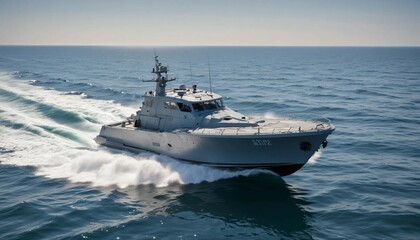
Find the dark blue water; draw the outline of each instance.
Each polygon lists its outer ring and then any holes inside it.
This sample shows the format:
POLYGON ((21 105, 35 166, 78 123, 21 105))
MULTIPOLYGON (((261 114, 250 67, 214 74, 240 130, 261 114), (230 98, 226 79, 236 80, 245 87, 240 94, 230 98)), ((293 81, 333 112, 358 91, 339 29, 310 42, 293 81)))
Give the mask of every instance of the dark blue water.
POLYGON ((208 55, 210 60, 213 91, 225 96, 227 105, 249 115, 307 118, 329 118, 337 129, 329 138, 330 146, 313 156, 309 163, 293 175, 284 178, 262 171, 242 171, 232 172, 181 163, 169 157, 149 153, 135 154, 98 147, 93 140, 102 124, 119 120, 135 112, 141 104, 143 92, 155 87, 140 80, 152 78, 153 48, 107 47, 3 47, 0 53, 0 239, 300 239, 417 239, 420 232, 420 48, 404 48, 256 47, 185 47, 156 49, 161 59, 179 79, 171 86, 198 84, 200 88, 208 89, 208 55))

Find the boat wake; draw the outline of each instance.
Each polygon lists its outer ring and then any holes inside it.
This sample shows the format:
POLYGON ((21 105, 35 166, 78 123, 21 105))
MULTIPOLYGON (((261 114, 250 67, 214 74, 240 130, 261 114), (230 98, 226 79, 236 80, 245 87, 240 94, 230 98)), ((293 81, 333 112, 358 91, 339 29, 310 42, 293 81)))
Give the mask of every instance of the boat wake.
POLYGON ((10 164, 35 167, 35 174, 56 179, 67 179, 72 182, 82 182, 91 184, 95 186, 117 186, 121 188, 135 185, 152 184, 158 187, 163 187, 173 183, 182 184, 194 184, 202 182, 212 182, 222 179, 257 174, 267 171, 257 170, 231 171, 216 169, 204 166, 183 163, 169 157, 148 152, 136 154, 98 147, 93 139, 97 134, 103 124, 121 120, 135 112, 136 108, 123 106, 115 102, 87 98, 83 95, 65 93, 32 85, 30 81, 14 80, 9 73, 2 73, 0 77, 0 147, 0 160, 2 164, 10 164))

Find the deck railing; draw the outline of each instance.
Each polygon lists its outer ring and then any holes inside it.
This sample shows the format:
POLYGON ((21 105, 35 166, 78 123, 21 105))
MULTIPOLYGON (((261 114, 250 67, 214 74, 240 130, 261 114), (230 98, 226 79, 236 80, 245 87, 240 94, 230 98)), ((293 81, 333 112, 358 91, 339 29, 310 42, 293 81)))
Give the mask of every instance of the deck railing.
MULTIPOLYGON (((332 125, 329 119, 324 119, 322 120, 304 120, 304 122, 312 122, 315 126, 310 128, 302 126, 296 126, 284 128, 255 127, 248 127, 226 128, 199 128, 192 130, 188 131, 205 135, 251 135, 249 134, 258 135, 285 134, 294 133, 312 132, 316 131, 320 131, 331 128, 332 125)), ((290 119, 284 119, 287 120, 292 120, 290 119)))

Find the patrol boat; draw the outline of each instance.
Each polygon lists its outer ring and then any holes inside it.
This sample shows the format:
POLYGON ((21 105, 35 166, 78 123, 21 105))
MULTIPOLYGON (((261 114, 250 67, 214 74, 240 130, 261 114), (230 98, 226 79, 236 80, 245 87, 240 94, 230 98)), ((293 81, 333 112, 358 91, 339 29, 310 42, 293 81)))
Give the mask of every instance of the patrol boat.
POLYGON ((334 131, 334 127, 328 120, 324 121, 281 119, 269 119, 257 117, 246 116, 226 106, 221 95, 198 89, 196 84, 191 89, 182 84, 177 88, 166 90, 167 83, 176 80, 168 75, 168 67, 161 64, 155 54, 155 67, 151 72, 156 75, 154 79, 145 82, 156 82, 156 91, 147 91, 144 96, 144 102, 139 110, 123 121, 102 126, 99 134, 95 139, 97 143, 106 146, 138 152, 145 150, 163 154, 184 161, 216 167, 235 169, 259 168, 270 170, 282 176, 289 175, 300 169, 321 146, 327 147, 326 137, 334 131))

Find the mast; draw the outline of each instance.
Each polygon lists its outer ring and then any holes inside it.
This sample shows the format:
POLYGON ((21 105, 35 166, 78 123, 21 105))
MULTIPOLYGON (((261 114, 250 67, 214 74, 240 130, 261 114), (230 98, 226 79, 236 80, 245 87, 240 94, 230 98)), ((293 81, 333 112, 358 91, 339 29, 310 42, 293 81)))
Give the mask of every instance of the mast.
POLYGON ((155 68, 153 68, 152 73, 156 74, 156 75, 155 79, 151 80, 143 80, 143 82, 156 82, 156 94, 164 97, 166 89, 165 88, 167 84, 165 83, 176 80, 176 78, 170 78, 168 75, 168 71, 169 71, 167 66, 163 66, 159 61, 155 51, 155 68))

